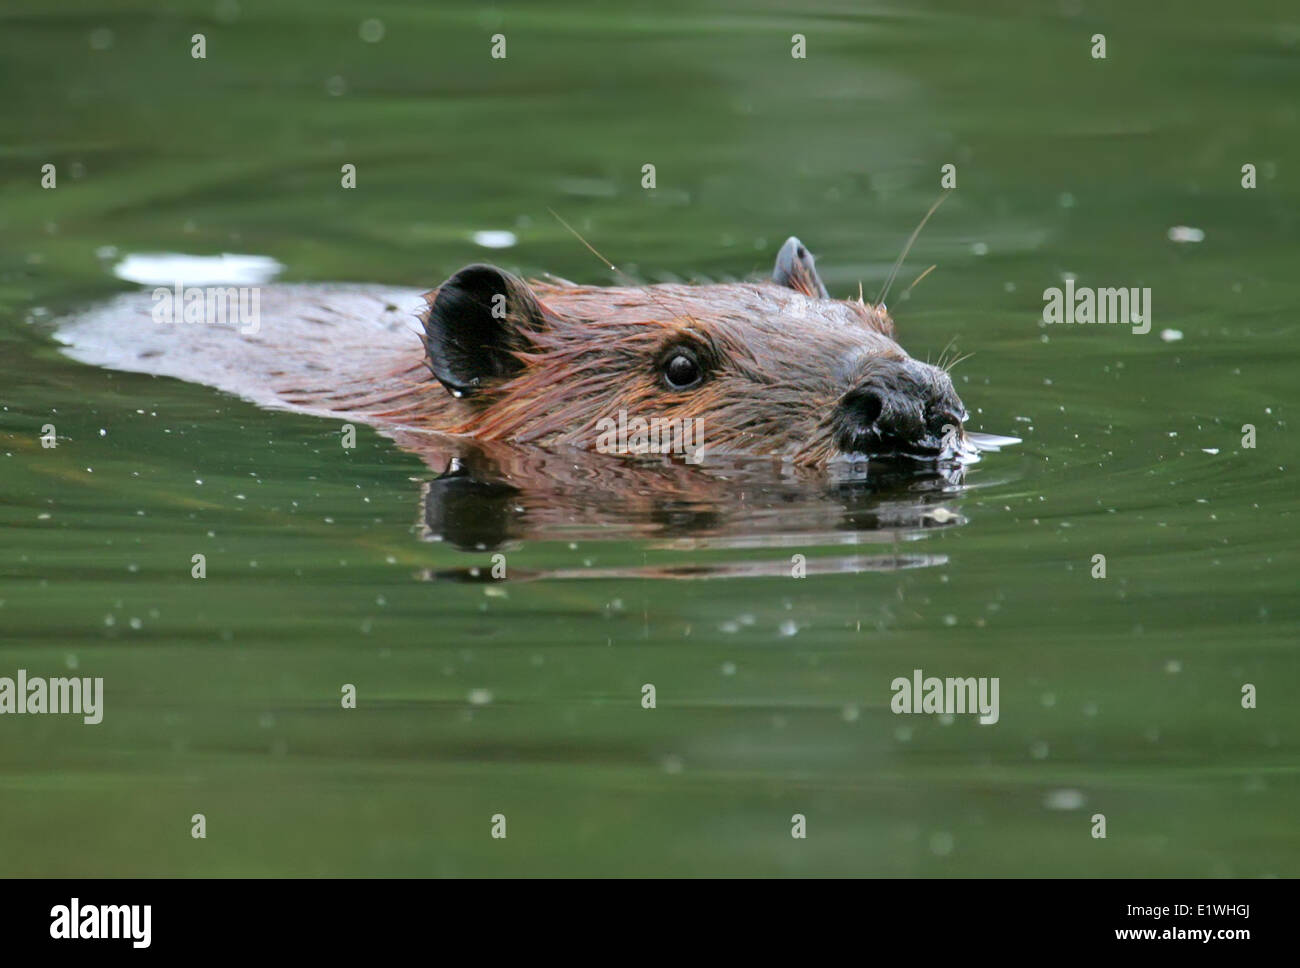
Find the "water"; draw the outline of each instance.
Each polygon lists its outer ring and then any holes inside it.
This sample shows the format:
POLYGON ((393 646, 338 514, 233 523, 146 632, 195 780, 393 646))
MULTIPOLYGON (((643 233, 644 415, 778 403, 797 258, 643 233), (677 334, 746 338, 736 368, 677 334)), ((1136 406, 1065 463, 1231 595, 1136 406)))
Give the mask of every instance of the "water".
POLYGON ((63 15, 21 1, 5 15, 0 189, 0 674, 103 676, 104 723, 48 715, 0 718, 0 856, 15 875, 456 874, 1296 875, 1298 865, 1295 546, 1296 190, 1298 30, 1283 6, 1186 3, 1175 20, 1120 4, 870 7, 838 1, 809 12, 715 1, 701 5, 393 5, 365 15, 342 3, 185 4, 149 13, 128 3, 63 15), (51 338, 55 319, 135 286, 111 273, 129 255, 242 253, 278 260, 286 280, 429 286, 476 259, 592 283, 612 276, 548 214, 554 208, 624 270, 646 280, 742 278, 766 271, 782 240, 798 233, 836 296, 876 293, 951 162, 959 185, 919 238, 889 300, 903 344, 918 358, 973 352, 953 373, 975 429, 1025 438, 948 482, 700 481, 667 502, 593 473, 582 501, 561 487, 500 494, 450 483, 419 456, 367 429, 343 452, 336 422, 266 410, 200 386, 77 364, 51 338), (1000 722, 892 714, 890 683, 919 667, 928 675, 1000 677, 1000 722), (1070 274, 1080 286, 1150 287, 1153 328, 1042 326, 1043 292, 1070 274), (513 233, 512 247, 476 245, 475 233, 513 233), (379 42, 361 40, 362 19, 384 22, 379 42), (487 56, 495 32, 508 35, 506 60, 487 56), (188 56, 196 31, 207 33, 207 60, 188 56), (808 36, 808 58, 789 58, 794 32, 808 36), (1088 56, 1096 32, 1108 35, 1107 60, 1088 56), (44 163, 57 165, 58 188, 39 189, 44 163), (342 165, 357 165, 357 189, 339 188, 342 165), (1203 231, 1201 242, 1170 240, 1176 226, 1203 231), (190 578, 193 554, 207 555, 208 578, 190 578), (357 709, 339 708, 343 684, 357 687, 357 709), (642 165, 656 165, 657 189, 641 189, 642 165), (1258 687, 1258 709, 1241 708, 1244 684, 1258 687), (207 840, 189 836, 195 813, 206 815, 207 840), (807 817, 807 839, 790 837, 793 814, 807 817), (494 553, 505 554, 507 580, 491 578, 494 553), (1245 163, 1257 166, 1258 188, 1240 186, 1245 163))

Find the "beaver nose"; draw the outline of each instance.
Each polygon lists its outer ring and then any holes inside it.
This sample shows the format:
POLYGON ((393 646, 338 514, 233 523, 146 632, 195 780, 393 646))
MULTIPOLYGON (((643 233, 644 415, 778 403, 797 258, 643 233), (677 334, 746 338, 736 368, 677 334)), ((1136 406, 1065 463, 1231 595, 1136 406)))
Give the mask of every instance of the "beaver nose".
POLYGON ((922 409, 914 398, 904 393, 891 392, 879 387, 865 386, 850 392, 841 402, 841 411, 844 417, 844 428, 854 438, 872 437, 883 445, 904 445, 923 436, 926 430, 922 409))
POLYGON ((960 433, 965 411, 945 372, 929 365, 907 360, 875 360, 867 379, 842 397, 833 418, 836 444, 843 452, 884 455, 888 454, 937 455, 949 447, 953 436, 960 433))

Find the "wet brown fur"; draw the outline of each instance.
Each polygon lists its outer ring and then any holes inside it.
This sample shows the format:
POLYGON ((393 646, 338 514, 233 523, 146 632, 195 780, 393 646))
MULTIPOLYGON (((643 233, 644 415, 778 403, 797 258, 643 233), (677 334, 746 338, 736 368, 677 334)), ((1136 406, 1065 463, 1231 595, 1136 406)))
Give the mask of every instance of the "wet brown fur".
MULTIPOLYGON (((439 293, 357 286, 269 286, 262 288, 262 329, 247 334, 225 326, 162 326, 151 320, 149 294, 127 294, 67 323, 59 335, 73 357, 99 365, 208 384, 265 405, 400 430, 462 435, 479 440, 596 449, 600 418, 700 419, 704 453, 781 457, 803 465, 817 465, 838 454, 831 432, 832 413, 852 388, 888 378, 881 361, 910 359, 893 338, 893 322, 881 306, 823 297, 810 261, 778 282, 602 287, 507 279, 516 295, 507 310, 511 357, 521 365, 514 373, 484 380, 472 394, 457 398, 432 376, 426 346, 409 313, 428 326, 439 293), (706 364, 707 377, 698 387, 680 392, 667 387, 659 370, 665 351, 687 343, 706 364)), ((947 376, 935 369, 929 380, 947 384, 947 376)))
MULTIPOLYGON (((411 382, 386 415, 401 416, 414 425, 486 439, 593 447, 600 418, 619 414, 667 419, 702 418, 705 450, 791 456, 801 463, 819 463, 834 454, 826 418, 845 391, 869 370, 871 359, 906 357, 891 337, 894 323, 883 310, 858 302, 815 298, 774 283, 606 288, 532 283, 546 325, 528 335, 530 347, 515 354, 524 368, 469 398, 457 399, 435 382, 419 385, 415 360, 398 376, 411 382), (666 349, 685 342, 709 363, 710 377, 698 388, 677 393, 661 384, 654 364, 666 349)), ((439 290, 426 294, 425 325, 439 290)))

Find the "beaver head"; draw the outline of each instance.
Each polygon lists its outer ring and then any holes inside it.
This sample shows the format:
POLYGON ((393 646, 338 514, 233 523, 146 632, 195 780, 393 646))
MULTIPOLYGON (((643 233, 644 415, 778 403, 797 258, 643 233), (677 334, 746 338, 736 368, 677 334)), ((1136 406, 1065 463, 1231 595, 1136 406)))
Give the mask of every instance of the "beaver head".
POLYGON ((792 237, 779 252, 772 281, 749 284, 594 287, 525 281, 490 265, 470 265, 425 296, 424 327, 427 362, 434 376, 456 400, 451 430, 484 438, 596 447, 602 421, 659 419, 665 428, 696 419, 704 451, 779 456, 810 465, 852 455, 935 459, 959 456, 967 448, 962 425, 967 415, 946 371, 911 358, 893 338, 894 325, 884 306, 829 298, 807 249, 792 237))

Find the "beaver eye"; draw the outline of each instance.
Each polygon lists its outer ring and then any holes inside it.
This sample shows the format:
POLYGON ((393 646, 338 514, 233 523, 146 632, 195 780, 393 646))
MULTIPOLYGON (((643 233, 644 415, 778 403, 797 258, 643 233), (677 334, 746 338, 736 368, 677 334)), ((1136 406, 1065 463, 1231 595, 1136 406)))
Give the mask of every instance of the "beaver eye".
POLYGON ((675 349, 665 357, 661 367, 663 381, 669 389, 680 391, 692 388, 700 382, 703 376, 701 367, 694 353, 689 349, 683 347, 675 349))

